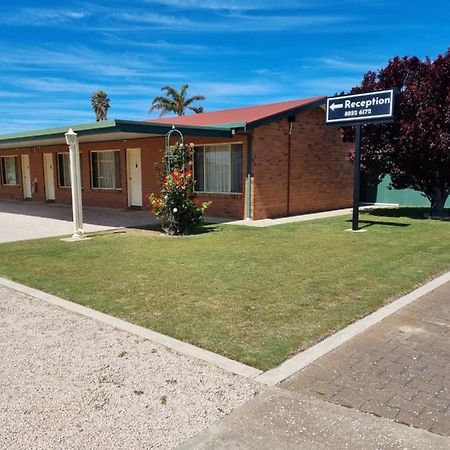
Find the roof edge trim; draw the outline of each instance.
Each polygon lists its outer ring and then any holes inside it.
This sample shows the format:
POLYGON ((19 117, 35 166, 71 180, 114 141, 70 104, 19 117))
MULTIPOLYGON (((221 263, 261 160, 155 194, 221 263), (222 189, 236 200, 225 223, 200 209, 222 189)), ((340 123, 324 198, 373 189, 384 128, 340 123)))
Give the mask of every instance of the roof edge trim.
POLYGON ((247 123, 247 130, 251 130, 260 126, 266 125, 294 114, 300 113, 307 110, 316 108, 326 103, 326 96, 320 98, 309 103, 291 108, 253 121, 247 123))

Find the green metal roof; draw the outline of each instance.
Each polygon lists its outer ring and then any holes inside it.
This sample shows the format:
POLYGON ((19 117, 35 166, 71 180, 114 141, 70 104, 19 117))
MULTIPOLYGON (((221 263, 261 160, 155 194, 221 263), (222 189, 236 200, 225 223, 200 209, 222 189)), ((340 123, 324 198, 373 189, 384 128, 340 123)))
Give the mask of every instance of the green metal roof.
MULTIPOLYGON (((0 149, 36 144, 37 146, 42 141, 56 144, 60 141, 65 142, 64 135, 70 128, 77 133, 79 137, 104 135, 102 140, 108 140, 107 134, 117 134, 136 135, 140 134, 157 136, 166 134, 172 128, 172 124, 167 124, 139 121, 134 121, 114 119, 103 121, 71 125, 67 126, 54 128, 0 135, 0 149)), ((180 125, 176 128, 187 136, 231 137, 235 128, 232 124, 224 124, 224 126, 199 126, 180 125)), ((111 141, 116 137, 112 136, 111 141)))
POLYGON ((116 120, 107 120, 99 122, 91 123, 87 123, 62 127, 53 128, 38 130, 27 131, 15 133, 7 134, 0 135, 0 140, 3 141, 15 139, 24 139, 32 137, 46 136, 47 137, 51 135, 60 135, 66 133, 70 127, 75 131, 78 132, 86 131, 94 129, 101 129, 110 127, 115 126, 116 120))

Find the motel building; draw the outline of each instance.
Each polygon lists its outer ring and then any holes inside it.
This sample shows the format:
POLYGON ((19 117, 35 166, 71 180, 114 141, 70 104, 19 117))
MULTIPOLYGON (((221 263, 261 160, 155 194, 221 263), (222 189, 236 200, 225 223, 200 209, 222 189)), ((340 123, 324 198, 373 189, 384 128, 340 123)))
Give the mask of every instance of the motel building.
POLYGON ((0 199, 39 202, 71 203, 71 184, 69 151, 64 134, 71 128, 77 134, 79 143, 82 192, 82 205, 123 209, 147 207, 146 194, 160 192, 159 178, 154 165, 162 162, 166 135, 174 126, 183 134, 185 143, 195 143, 194 162, 194 174, 197 194, 201 200, 212 202, 207 215, 235 219, 259 219, 280 217, 349 207, 352 203, 352 167, 347 158, 353 144, 342 143, 340 129, 325 127, 325 97, 311 98, 176 117, 167 117, 143 121, 111 120, 0 136, 0 199))

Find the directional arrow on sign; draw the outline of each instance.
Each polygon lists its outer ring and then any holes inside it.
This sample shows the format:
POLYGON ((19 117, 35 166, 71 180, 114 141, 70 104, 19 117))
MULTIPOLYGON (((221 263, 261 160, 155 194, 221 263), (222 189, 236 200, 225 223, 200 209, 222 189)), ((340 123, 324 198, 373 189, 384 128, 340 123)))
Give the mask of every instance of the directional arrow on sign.
POLYGON ((344 104, 340 103, 332 103, 330 106, 330 108, 333 112, 336 108, 337 109, 343 108, 344 104))

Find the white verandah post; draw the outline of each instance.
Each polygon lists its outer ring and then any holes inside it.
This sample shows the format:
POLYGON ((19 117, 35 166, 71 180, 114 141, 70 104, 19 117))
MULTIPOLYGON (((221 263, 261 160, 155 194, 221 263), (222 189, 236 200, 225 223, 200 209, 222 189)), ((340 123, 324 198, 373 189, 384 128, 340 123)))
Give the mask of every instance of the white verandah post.
POLYGON ((70 164, 71 184, 72 204, 74 227, 74 232, 72 236, 73 240, 84 239, 83 218, 81 184, 81 180, 80 161, 79 150, 78 135, 70 128, 65 135, 66 141, 69 147, 70 164))

